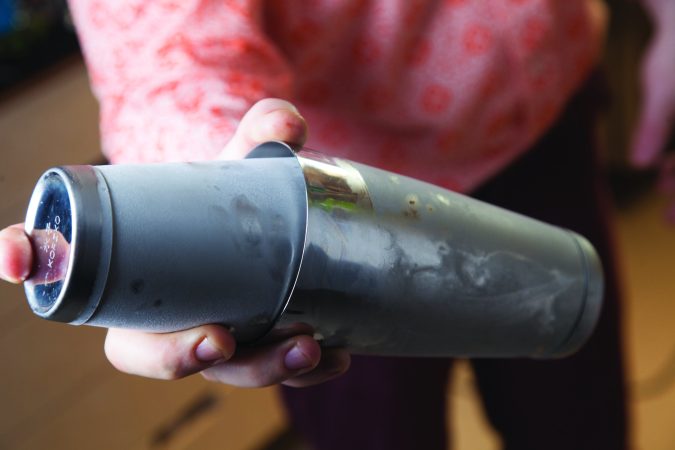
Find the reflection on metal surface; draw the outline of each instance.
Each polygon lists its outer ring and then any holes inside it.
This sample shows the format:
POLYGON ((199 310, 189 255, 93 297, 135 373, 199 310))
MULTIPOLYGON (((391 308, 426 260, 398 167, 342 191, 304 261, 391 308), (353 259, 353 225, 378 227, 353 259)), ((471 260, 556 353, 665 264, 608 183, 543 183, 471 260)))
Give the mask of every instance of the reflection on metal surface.
POLYGON ((350 164, 346 161, 309 150, 303 150, 296 155, 303 171, 307 185, 307 193, 310 206, 317 206, 327 211, 331 211, 337 208, 351 212, 372 211, 372 202, 365 183, 360 173, 350 164))

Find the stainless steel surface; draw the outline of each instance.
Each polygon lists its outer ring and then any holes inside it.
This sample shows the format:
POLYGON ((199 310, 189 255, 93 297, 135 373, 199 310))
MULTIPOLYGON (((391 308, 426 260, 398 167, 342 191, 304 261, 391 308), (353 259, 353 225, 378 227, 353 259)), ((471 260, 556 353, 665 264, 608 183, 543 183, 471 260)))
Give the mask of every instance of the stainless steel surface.
MULTIPOLYGON (((602 298, 602 274, 591 246, 586 243, 582 252, 576 236, 572 233, 419 181, 362 165, 333 159, 334 166, 351 167, 343 176, 363 180, 371 207, 359 208, 328 199, 309 201, 307 243, 297 286, 280 322, 282 327, 299 321, 315 327, 317 335, 328 346, 346 346, 354 353, 429 356, 523 356, 544 357, 561 356, 576 350, 588 337, 598 317, 602 298)), ((311 184, 316 176, 306 177, 310 199, 312 194, 311 184)))
MULTIPOLYGON (((212 322, 227 324, 240 342, 253 341, 269 331, 288 297, 296 278, 305 237, 306 201, 304 182, 298 163, 294 158, 268 159, 251 161, 117 166, 70 166, 52 170, 47 174, 58 173, 67 188, 74 228, 70 245, 70 264, 63 280, 54 282, 64 286, 57 300, 39 315, 53 320, 108 327, 133 328, 165 332, 212 322), (101 280, 105 282, 105 289, 98 289, 101 280), (104 268, 105 277, 98 276, 104 268)), ((33 204, 62 191, 61 184, 44 184, 44 177, 34 193, 33 204)), ((45 277, 35 276, 27 283, 29 298, 45 277)))
MULTIPOLYGON (((90 170, 89 182, 66 183, 75 225, 70 247, 70 261, 87 260, 90 264, 71 264, 65 273, 64 286, 89 286, 89 280, 100 280, 101 268, 109 263, 104 291, 81 296, 62 293, 43 317, 95 325, 171 331, 206 323, 221 323, 231 328, 239 342, 252 343, 284 333, 287 328, 306 329, 309 324, 325 346, 344 346, 356 353, 427 356, 538 357, 561 356, 577 349, 590 334, 599 314, 602 297, 602 273, 592 246, 572 233, 425 183, 359 164, 306 151, 297 152, 285 144, 272 142, 257 147, 245 161, 58 169, 66 181, 90 170), (98 201, 100 205, 90 210, 78 206, 98 201), (105 186, 94 195, 90 191, 96 186, 105 186), (99 222, 109 211, 110 221, 99 222), (113 240, 105 240, 109 228, 113 240)), ((39 185, 34 198, 50 198, 39 185)), ((64 193, 57 182, 53 194, 64 193)))
POLYGON ((302 169, 307 187, 308 206, 330 211, 336 209, 351 213, 372 212, 373 205, 366 184, 361 175, 348 161, 322 154, 311 150, 304 149, 295 154, 302 169))
POLYGON ((106 184, 97 171, 90 166, 71 166, 66 170, 57 168, 49 170, 40 178, 30 202, 25 221, 26 231, 32 239, 35 258, 31 275, 24 285, 29 303, 36 314, 46 318, 78 324, 88 321, 98 306, 107 279, 112 243, 112 220, 110 200, 106 184))

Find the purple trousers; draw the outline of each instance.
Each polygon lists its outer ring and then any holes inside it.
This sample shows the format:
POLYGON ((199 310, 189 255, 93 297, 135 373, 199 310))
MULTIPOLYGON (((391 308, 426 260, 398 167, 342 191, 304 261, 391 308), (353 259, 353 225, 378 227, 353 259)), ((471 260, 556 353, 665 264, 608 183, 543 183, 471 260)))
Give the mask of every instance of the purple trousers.
MULTIPOLYGON (((522 359, 475 359, 471 361, 486 414, 491 424, 501 436, 504 448, 510 450, 581 450, 626 449, 628 439, 623 364, 621 351, 618 276, 612 253, 612 235, 608 220, 608 197, 603 173, 598 163, 594 127, 603 96, 602 82, 595 75, 569 104, 560 121, 523 157, 472 195, 483 200, 553 224, 569 228, 585 236, 594 244, 603 261, 606 277, 606 295, 604 307, 596 330, 587 344, 574 356, 562 360, 542 361, 522 359)), ((446 449, 446 389, 452 360, 354 356, 350 370, 338 379, 310 388, 283 388, 282 393, 293 425, 315 450, 393 450, 406 449, 437 450, 446 449)))

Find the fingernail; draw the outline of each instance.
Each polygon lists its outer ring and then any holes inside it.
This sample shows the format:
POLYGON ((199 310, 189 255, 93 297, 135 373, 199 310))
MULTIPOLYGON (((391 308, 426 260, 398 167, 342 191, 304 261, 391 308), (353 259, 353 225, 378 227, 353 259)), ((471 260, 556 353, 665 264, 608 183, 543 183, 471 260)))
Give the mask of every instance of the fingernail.
POLYGON ((195 351, 195 355, 197 359, 203 362, 213 362, 226 359, 222 352, 211 343, 208 338, 204 338, 196 348, 195 351))
POLYGON ((271 111, 283 109, 281 110, 287 110, 289 109, 297 113, 299 113, 299 112, 296 106, 292 103, 287 100, 281 99, 277 99, 280 101, 278 102, 279 106, 275 109, 272 109, 271 111))
POLYGON ((296 345, 285 355, 284 362, 286 368, 292 371, 296 371, 304 369, 311 367, 313 363, 307 355, 305 355, 296 345))
MULTIPOLYGON (((13 283, 19 283, 25 280, 29 273, 29 269, 28 264, 22 261, 20 273, 15 273, 17 270, 12 270, 8 267, 2 261, 7 258, 0 258, 0 278, 13 283)), ((21 238, 8 233, 0 237, 0 255, 5 254, 9 254, 16 256, 15 248, 21 247, 24 243, 21 238)), ((20 255, 19 259, 25 259, 24 255, 20 255)))
POLYGON ((265 113, 261 124, 253 130, 251 134, 254 139, 258 141, 267 140, 278 136, 279 139, 285 138, 299 134, 304 134, 305 126, 305 119, 296 111, 290 111, 287 109, 276 109, 265 113))

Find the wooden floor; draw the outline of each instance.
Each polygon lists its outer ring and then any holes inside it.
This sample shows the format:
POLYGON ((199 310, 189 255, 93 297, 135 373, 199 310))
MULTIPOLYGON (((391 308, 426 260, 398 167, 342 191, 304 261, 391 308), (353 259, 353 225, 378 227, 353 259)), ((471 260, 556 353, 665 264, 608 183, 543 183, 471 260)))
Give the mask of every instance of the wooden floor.
MULTIPOLYGON (((85 327, 77 328, 39 320, 28 311, 21 288, 0 283, 0 356, 3 362, 0 372, 0 449, 33 449, 71 450, 90 449, 257 449, 287 426, 274 390, 243 390, 210 384, 197 377, 177 382, 158 382, 119 374, 106 362, 102 350, 104 331, 85 327)), ((675 229, 667 229, 659 216, 664 202, 654 195, 617 214, 617 236, 621 251, 628 297, 625 319, 632 398, 635 447, 642 450, 670 450, 675 448, 675 301, 675 282, 671 255, 675 255, 675 229)), ((96 127, 96 104, 89 93, 83 65, 76 61, 0 100, 0 225, 21 222, 32 186, 42 171, 53 165, 96 162, 100 157, 96 127)), ((475 395, 471 374, 467 366, 459 363, 448 401, 453 411, 453 439, 455 450, 498 449, 498 440, 485 425, 475 395)))

